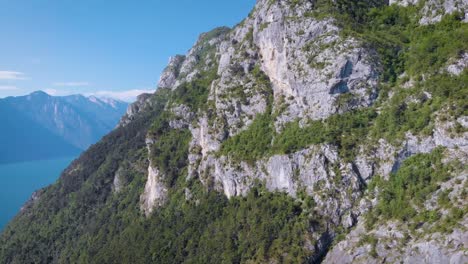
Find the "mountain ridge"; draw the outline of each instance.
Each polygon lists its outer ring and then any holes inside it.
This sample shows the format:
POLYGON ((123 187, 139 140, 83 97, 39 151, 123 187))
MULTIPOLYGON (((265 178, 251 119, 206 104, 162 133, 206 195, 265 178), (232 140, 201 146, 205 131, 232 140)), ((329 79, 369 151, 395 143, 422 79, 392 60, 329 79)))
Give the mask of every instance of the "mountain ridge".
POLYGON ((46 159, 64 155, 75 156, 91 144, 96 142, 106 133, 114 128, 128 104, 110 99, 107 103, 96 98, 92 100, 81 95, 75 95, 59 97, 54 97, 42 91, 37 91, 25 96, 9 97, 0 100, 3 116, 10 119, 9 124, 2 133, 3 141, 2 162, 9 162, 30 159, 46 159), (34 151, 46 150, 47 155, 42 155, 34 151), (43 131, 38 135, 32 134, 37 130, 43 131), (6 130, 11 129, 15 127, 11 134, 6 130), (20 131, 22 136, 14 135, 20 131), (26 158, 20 158, 23 152, 26 158), (58 152, 53 154, 55 148, 58 152))

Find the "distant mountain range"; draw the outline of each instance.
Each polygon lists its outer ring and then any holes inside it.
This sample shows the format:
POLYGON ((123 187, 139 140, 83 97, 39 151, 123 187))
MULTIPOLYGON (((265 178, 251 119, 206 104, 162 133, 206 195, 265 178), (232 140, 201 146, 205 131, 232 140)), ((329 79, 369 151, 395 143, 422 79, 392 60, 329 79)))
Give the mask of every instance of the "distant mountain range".
POLYGON ((4 163, 33 160, 53 158, 75 155, 86 149, 114 128, 126 110, 127 103, 111 99, 104 99, 93 97, 86 97, 82 95, 76 95, 56 97, 41 91, 37 91, 25 96, 11 97, 0 99, 0 163, 4 163))

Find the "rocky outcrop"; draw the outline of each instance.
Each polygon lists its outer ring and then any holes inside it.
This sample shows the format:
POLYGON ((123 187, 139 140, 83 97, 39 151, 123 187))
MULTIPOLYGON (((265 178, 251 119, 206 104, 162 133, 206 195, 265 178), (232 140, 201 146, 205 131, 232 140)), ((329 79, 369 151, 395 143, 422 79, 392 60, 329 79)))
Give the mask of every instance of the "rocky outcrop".
MULTIPOLYGON (((159 84, 163 87, 171 88, 173 90, 183 83, 189 82, 202 73, 216 66, 218 58, 217 49, 222 41, 226 38, 226 35, 230 32, 230 28, 226 27, 220 27, 206 33, 201 34, 195 45, 191 48, 185 56, 178 56, 171 60, 171 63, 164 73, 164 76, 178 76, 175 80, 172 77, 168 79, 172 81, 165 81, 159 84)), ((167 78, 165 77, 162 80, 167 78)))
MULTIPOLYGON (((224 191, 228 196, 244 194, 255 179, 266 179, 270 190, 284 190, 293 195, 299 187, 312 183, 310 179, 304 179, 305 185, 292 180, 293 161, 286 161, 288 157, 276 157, 270 162, 266 161, 253 167, 241 163, 242 170, 238 172, 229 165, 229 161, 217 158, 213 153, 219 150, 220 144, 226 137, 237 134, 250 124, 257 114, 265 112, 273 99, 273 111, 281 112, 275 120, 275 125, 279 131, 283 125, 298 118, 305 120, 325 118, 333 114, 371 105, 376 98, 377 84, 380 68, 372 50, 366 49, 358 41, 351 38, 344 39, 339 36, 339 30, 334 24, 333 19, 317 20, 313 18, 293 19, 295 17, 304 17, 305 13, 313 9, 313 5, 307 2, 293 9, 286 1, 260 1, 252 15, 228 34, 218 47, 219 60, 218 73, 220 79, 213 82, 210 92, 210 97, 215 103, 216 118, 210 120, 205 116, 201 116, 196 125, 190 127, 193 137, 190 154, 189 178, 198 175, 213 175, 217 188, 224 191), (259 87, 257 70, 261 70, 269 81, 263 87, 259 87), (263 167, 274 172, 272 177, 263 172, 263 167), (273 167, 285 162, 289 164, 284 169, 273 167), (270 92, 273 98, 267 97, 270 92)), ((191 58, 190 52, 187 56, 187 61, 191 58)), ((306 152, 301 159, 305 160, 306 152)))
MULTIPOLYGON (((464 231, 458 229, 447 235, 435 233, 427 237, 413 239, 404 228, 393 222, 392 222, 371 231, 367 231, 361 223, 348 235, 344 241, 337 244, 327 255, 323 263, 341 263, 345 264, 350 263, 446 263, 461 264, 468 262, 468 255, 459 249, 467 248, 468 241, 468 237, 464 231), (376 244, 365 243, 361 242, 365 236, 372 236, 376 244)), ((464 224, 467 224, 465 220, 464 224)))
MULTIPOLYGON (((219 154, 223 141, 246 130, 258 115, 273 113, 275 131, 280 132, 287 123, 298 120, 300 125, 312 120, 319 120, 354 110, 373 106, 377 98, 382 67, 377 53, 353 37, 343 37, 333 18, 318 18, 308 15, 315 5, 307 0, 294 7, 289 1, 265 1, 259 1, 252 14, 234 29, 221 28, 202 35, 187 55, 173 58, 161 78, 160 87, 175 90, 181 85, 197 79, 201 73, 215 69, 218 75, 209 86, 208 102, 205 111, 178 104, 168 104, 167 109, 173 116, 168 125, 174 129, 188 128, 193 136, 189 147, 187 180, 199 179, 206 188, 214 189, 230 197, 246 195, 259 180, 270 191, 286 192, 294 198, 304 193, 313 198, 316 205, 316 213, 326 219, 328 229, 318 234, 323 240, 315 245, 323 255, 329 250, 325 263, 379 263, 383 261, 412 263, 419 258, 430 263, 436 260, 457 263, 465 258, 460 248, 466 242, 459 238, 455 249, 448 248, 443 236, 413 238, 408 243, 404 228, 399 223, 385 223, 372 231, 384 244, 360 245, 360 238, 364 233, 363 215, 377 203, 376 197, 369 197, 364 190, 377 174, 387 181, 406 159, 419 153, 428 153, 441 146, 465 155, 468 151, 468 133, 453 133, 454 126, 466 127, 465 117, 450 121, 438 119, 430 136, 415 135, 409 132, 397 143, 381 139, 369 146, 360 146, 357 156, 352 161, 341 158, 337 147, 331 144, 316 144, 290 154, 265 157, 253 162, 240 161, 219 154), (338 228, 350 232, 344 241, 330 248, 338 228), (430 258, 425 257, 429 251, 435 254, 430 258), (392 249, 398 244, 402 250, 392 249), (375 246, 379 257, 375 258, 375 246)), ((167 193, 159 171, 150 165, 145 191, 142 197, 142 208, 147 214, 163 203, 167 193)), ((444 69, 454 75, 460 75, 466 67, 465 54, 444 69)), ((430 93, 424 92, 424 99, 408 96, 408 104, 432 99, 430 93)), ((438 18, 429 14, 421 19, 421 24, 436 23, 438 18)), ((390 1, 391 4, 410 5, 419 4, 415 1, 390 1)), ((451 1, 443 4, 446 13, 453 13, 451 1)), ((448 237, 466 237, 466 231, 460 230, 448 237)), ((189 201, 193 196, 190 189, 185 189, 185 196, 189 201)), ((425 1, 426 6, 436 5, 436 1, 425 1)), ((464 10, 463 3, 453 5, 464 10)), ((406 88, 410 89, 412 85, 407 83, 406 88)))
POLYGON ((413 5, 423 5, 421 12, 421 17, 419 21, 421 25, 433 24, 441 21, 442 17, 446 14, 452 14, 456 12, 461 13, 464 17, 464 21, 468 23, 468 2, 465 0, 428 0, 424 1, 420 0, 390 0, 389 3, 392 4, 396 4, 404 6, 413 5))
POLYGON ((122 176, 123 170, 121 166, 116 172, 114 176, 113 185, 113 189, 115 193, 119 193, 122 190, 123 186, 122 180, 123 174, 122 176))
MULTIPOLYGON (((411 231, 407 225, 403 223, 395 221, 390 221, 382 223, 370 229, 365 228, 365 219, 360 218, 357 225, 344 239, 331 249, 328 253, 323 263, 440 263, 447 263, 460 264, 468 262, 468 255, 466 252, 468 245, 468 233, 466 229, 468 223, 467 219, 462 219, 458 226, 447 234, 432 230, 436 224, 432 223, 421 223, 416 231, 411 231)), ((462 190, 467 180, 468 175, 466 170, 448 182, 427 201, 433 205, 425 207, 441 212, 442 218, 448 218, 452 217, 447 210, 437 205, 437 199, 440 194, 448 190, 449 194, 450 203, 456 206, 463 206, 465 202, 462 194, 462 190)), ((462 155, 462 159, 467 159, 466 153, 462 155)))
POLYGON ((416 4, 420 1, 418 0, 389 0, 389 3, 390 5, 395 4, 403 6, 415 5, 416 4))
POLYGON ((185 56, 180 55, 176 55, 176 56, 170 58, 168 66, 166 67, 161 75, 160 79, 158 83, 158 88, 170 88, 174 87, 176 81, 179 76, 179 74, 182 64, 185 60, 185 56))
POLYGON ((465 0, 430 0, 424 2, 424 7, 422 10, 422 17, 419 22, 424 25, 431 24, 442 21, 441 20, 444 14, 451 14, 456 12, 460 12, 464 17, 464 21, 468 23, 468 2, 465 0))
POLYGON ((40 197, 43 192, 42 188, 41 190, 35 191, 31 196, 25 203, 22 207, 21 206, 20 212, 25 212, 29 209, 33 207, 36 202, 39 201, 40 197))
MULTIPOLYGON (((155 167, 150 158, 149 160, 148 173, 144 191, 140 197, 141 210, 148 216, 158 207, 164 204, 167 198, 168 189, 165 184, 163 180, 164 175, 155 167)), ((151 146, 154 142, 153 140, 148 138, 146 141, 149 155, 151 158, 151 146)))
MULTIPOLYGON (((257 64, 269 78, 276 108, 281 109, 281 114, 277 119, 278 124, 289 122, 297 118, 318 119, 327 117, 334 113, 369 105, 375 100, 379 68, 372 51, 364 48, 356 39, 340 37, 338 29, 331 18, 319 20, 304 15, 314 9, 312 3, 306 2, 292 9, 287 1, 260 1, 251 17, 243 21, 242 26, 236 27, 225 42, 221 43, 219 50, 220 60, 218 72, 221 76, 221 81, 212 92, 217 104, 217 109, 226 109, 235 108, 240 116, 246 115, 251 116, 264 111, 262 100, 255 91, 249 87, 250 77, 247 73, 257 64), (247 102, 236 106, 223 98, 232 99, 232 91, 240 86, 244 87, 244 92, 247 96, 247 102), (347 96, 349 105, 344 106, 338 102, 345 93, 347 96)), ((228 126, 235 126, 234 122, 228 119, 228 126)))
POLYGON ((458 58, 453 59, 454 62, 447 66, 446 70, 451 74, 457 76, 461 74, 468 66, 468 53, 465 52, 458 58))
POLYGON ((126 113, 121 119, 118 126, 124 126, 131 122, 135 117, 137 114, 143 111, 150 105, 151 101, 150 99, 152 95, 150 94, 146 94, 146 93, 138 96, 136 101, 128 106, 126 113))
POLYGON ((344 39, 338 35, 339 30, 332 19, 326 19, 321 21, 311 18, 298 21, 288 18, 293 17, 302 17, 309 7, 305 4, 300 8, 286 8, 287 3, 281 2, 277 4, 269 5, 265 2, 263 6, 259 6, 255 19, 251 22, 253 27, 254 42, 262 59, 262 68, 271 80, 275 99, 285 98, 286 109, 278 119, 282 122, 287 122, 299 117, 306 117, 310 119, 326 118, 330 115, 348 109, 341 109, 337 102, 343 94, 348 94, 351 104, 347 107, 354 108, 371 105, 376 96, 376 89, 378 74, 378 67, 372 56, 372 51, 364 49, 358 41, 351 38, 344 39))
POLYGON ((153 212, 153 210, 162 205, 163 205, 167 196, 167 189, 164 184, 162 180, 162 176, 159 170, 151 165, 148 168, 148 176, 144 191, 140 198, 142 211, 148 216, 153 212))

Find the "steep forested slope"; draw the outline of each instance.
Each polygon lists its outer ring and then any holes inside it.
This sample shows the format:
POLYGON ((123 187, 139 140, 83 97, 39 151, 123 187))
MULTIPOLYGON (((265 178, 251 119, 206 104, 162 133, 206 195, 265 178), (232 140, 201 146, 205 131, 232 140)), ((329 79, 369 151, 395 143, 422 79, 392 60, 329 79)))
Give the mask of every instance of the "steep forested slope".
POLYGON ((467 261, 466 251, 467 121, 467 44, 466 3, 462 1, 392 1, 393 6, 378 0, 345 1, 260 0, 249 16, 233 29, 219 28, 202 35, 187 55, 173 57, 162 75, 155 95, 142 96, 129 109, 120 126, 71 164, 55 185, 40 191, 0 236, 0 260, 7 263, 259 263, 373 263, 390 262, 463 263, 467 261))

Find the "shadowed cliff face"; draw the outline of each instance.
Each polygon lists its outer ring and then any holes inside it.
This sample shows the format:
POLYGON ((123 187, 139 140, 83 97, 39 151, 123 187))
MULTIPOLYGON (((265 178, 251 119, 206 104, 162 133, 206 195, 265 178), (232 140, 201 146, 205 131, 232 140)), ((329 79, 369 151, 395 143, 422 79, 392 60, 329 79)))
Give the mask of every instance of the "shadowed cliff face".
MULTIPOLYGON (((265 1, 259 1, 249 16, 233 29, 219 28, 202 35, 189 53, 171 58, 162 76, 156 94, 141 96, 122 119, 119 127, 71 165, 57 184, 47 189, 25 209, 2 235, 2 241, 11 241, 1 248, 0 256, 10 262, 26 260, 17 252, 38 246, 30 243, 18 248, 12 241, 23 241, 14 230, 43 231, 40 225, 25 227, 29 220, 40 215, 40 223, 54 219, 59 222, 53 230, 66 229, 66 234, 78 240, 72 242, 52 232, 47 241, 65 241, 47 250, 52 262, 71 260, 111 262, 116 259, 170 262, 227 262, 232 263, 269 262, 379 263, 383 261, 412 263, 417 259, 427 263, 447 262, 462 263, 467 261, 463 248, 466 243, 465 214, 466 159, 468 154, 466 103, 466 31, 463 2, 456 5, 459 13, 447 7, 438 13, 447 14, 427 25, 425 8, 440 8, 436 3, 397 2, 390 6, 383 1, 265 1), (55 208, 52 214, 42 214, 48 208, 55 208), (63 227, 63 219, 72 223, 70 227, 63 227), (127 248, 125 255, 114 248, 127 248), (70 251, 79 246, 78 254, 70 251), (100 241, 91 245, 88 239, 100 241), (425 257, 429 251, 434 258, 425 257)), ((44 258, 40 253, 26 256, 44 258)))

